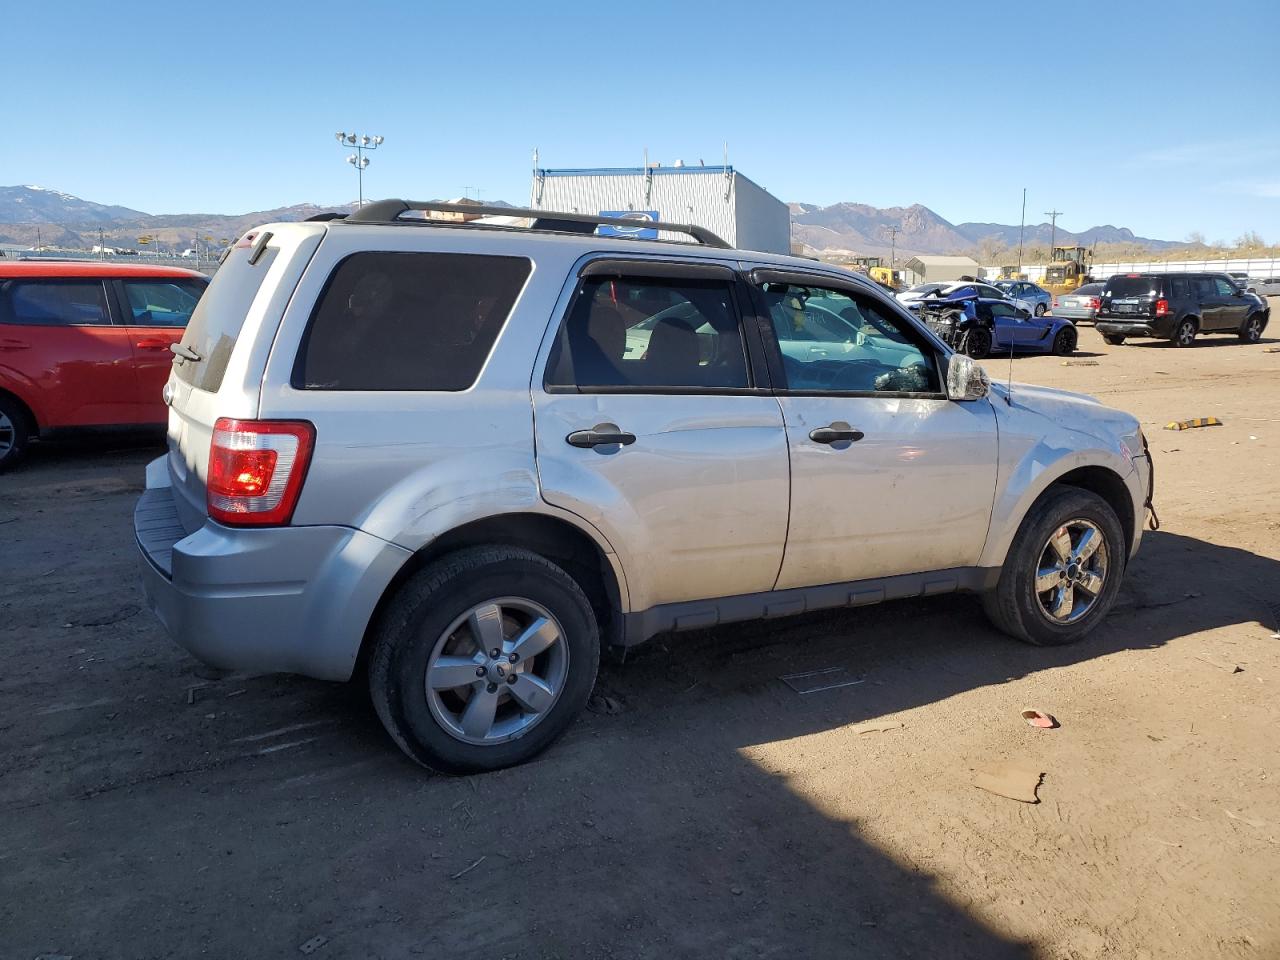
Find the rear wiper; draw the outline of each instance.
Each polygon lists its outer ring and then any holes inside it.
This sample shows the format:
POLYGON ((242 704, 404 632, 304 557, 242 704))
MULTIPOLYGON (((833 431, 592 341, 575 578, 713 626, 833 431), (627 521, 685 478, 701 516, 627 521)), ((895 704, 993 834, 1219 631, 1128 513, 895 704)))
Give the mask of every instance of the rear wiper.
POLYGON ((169 348, 174 355, 185 360, 196 362, 202 361, 202 357, 192 349, 180 343, 172 343, 169 348))

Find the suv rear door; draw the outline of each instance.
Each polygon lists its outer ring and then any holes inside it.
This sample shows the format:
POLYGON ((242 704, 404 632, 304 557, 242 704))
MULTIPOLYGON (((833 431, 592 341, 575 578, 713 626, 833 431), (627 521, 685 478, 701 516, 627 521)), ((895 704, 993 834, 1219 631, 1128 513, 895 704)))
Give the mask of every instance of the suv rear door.
POLYGON ((786 538, 789 496, 788 450, 779 404, 760 381, 760 343, 743 324, 742 288, 733 271, 720 264, 596 259, 583 266, 559 315, 563 317, 533 384, 538 475, 545 500, 584 517, 604 533, 624 560, 633 610, 669 603, 769 591, 777 579, 786 538))
POLYGON ((180 519, 188 533, 200 527, 207 519, 205 483, 214 424, 219 417, 252 418, 258 415, 262 375, 280 317, 324 231, 323 225, 292 225, 277 236, 268 228, 246 234, 231 249, 198 304, 181 338, 182 347, 195 353, 199 360, 174 359, 168 383, 172 390, 168 418, 169 472, 180 519))
POLYGON ((0 382, 8 381, 11 389, 31 407, 42 429, 134 423, 135 385, 129 331, 114 321, 103 281, 98 278, 50 278, 32 277, 0 280, 0 382))

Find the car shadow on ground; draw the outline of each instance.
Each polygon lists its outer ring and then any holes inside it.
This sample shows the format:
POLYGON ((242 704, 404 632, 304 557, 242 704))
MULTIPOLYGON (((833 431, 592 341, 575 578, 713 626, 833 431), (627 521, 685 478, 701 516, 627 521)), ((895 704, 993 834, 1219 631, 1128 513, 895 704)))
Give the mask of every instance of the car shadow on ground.
POLYGON ((1171 341, 1160 339, 1129 339, 1117 349, 1132 347, 1170 349, 1198 349, 1208 347, 1219 348, 1232 346, 1250 350, 1280 343, 1280 338, 1264 336, 1252 344, 1243 342, 1233 333, 1222 332, 1198 335, 1190 347, 1178 348, 1171 341))
MULTIPOLYGON (((320 936, 327 957, 403 956, 1029 958, 1041 951, 990 928, 924 864, 867 840, 858 822, 831 817, 791 786, 786 772, 751 759, 751 750, 940 702, 961 692, 1131 649, 1151 649, 1200 630, 1275 616, 1266 600, 1280 597, 1280 562, 1169 533, 1148 533, 1113 617, 1082 644, 1041 650, 995 635, 972 597, 939 598, 663 637, 602 668, 594 708, 546 755, 522 767, 470 778, 432 777, 403 759, 378 727, 361 688, 274 677, 214 685, 177 703, 179 687, 193 678, 187 661, 159 699, 155 668, 132 677, 121 698, 147 700, 115 725, 143 724, 141 736, 122 741, 118 758, 91 757, 80 766, 56 755, 63 741, 46 725, 35 749, 52 779, 40 794, 11 803, 25 840, 10 839, 10 889, 0 919, 29 954, 40 953, 56 912, 60 951, 108 956, 163 955, 176 943, 229 955, 283 955, 320 936), (778 678, 834 666, 865 682, 844 691, 801 697, 778 678), (80 916, 133 918, 112 940, 69 919, 80 916), (162 756, 165 765, 139 776, 127 767, 143 749, 162 756)), ((104 720, 88 712, 44 721, 70 724, 68 736, 90 736, 104 720)), ((837 752, 820 763, 845 768, 855 759, 837 752)), ((104 696, 93 688, 58 695, 104 696)))

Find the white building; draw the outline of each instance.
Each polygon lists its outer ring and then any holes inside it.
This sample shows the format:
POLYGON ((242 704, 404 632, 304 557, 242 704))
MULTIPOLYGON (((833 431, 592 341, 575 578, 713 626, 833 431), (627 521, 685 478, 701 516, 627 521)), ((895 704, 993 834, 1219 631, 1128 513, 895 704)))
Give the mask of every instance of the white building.
MULTIPOLYGON (((534 169, 530 207, 562 212, 622 216, 631 219, 693 224, 710 230, 737 248, 784 254, 790 253, 790 213, 787 205, 730 166, 683 166, 679 161, 672 168, 655 165, 634 168, 534 169)), ((629 232, 642 238, 658 235, 639 226, 635 231, 600 227, 600 233, 617 235, 629 232)), ((663 234, 662 239, 687 239, 683 234, 663 234)))
POLYGON ((958 280, 963 276, 979 277, 981 273, 980 265, 968 256, 949 256, 921 255, 912 258, 905 263, 905 268, 914 274, 918 282, 945 282, 958 280))

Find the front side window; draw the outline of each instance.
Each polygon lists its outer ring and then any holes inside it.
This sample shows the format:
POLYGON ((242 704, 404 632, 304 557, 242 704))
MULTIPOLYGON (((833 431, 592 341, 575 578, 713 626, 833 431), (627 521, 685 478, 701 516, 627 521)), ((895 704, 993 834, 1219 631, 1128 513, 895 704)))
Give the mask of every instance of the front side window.
POLYGON ((128 322, 138 326, 186 327, 207 284, 195 279, 134 280, 125 279, 123 283, 131 316, 128 322))
POLYGON ((1011 304, 1001 303, 992 303, 990 307, 992 314, 997 317, 1020 318, 1021 316, 1020 310, 1011 304))
POLYGON ((1195 277, 1194 281, 1197 294, 1202 299, 1212 298, 1217 296, 1217 288, 1212 277, 1195 277))
POLYGON ((1228 280, 1224 278, 1213 278, 1216 285, 1216 291, 1218 296, 1233 296, 1240 289, 1228 280))
POLYGON ((0 321, 16 324, 49 326, 64 325, 110 325, 110 321, 103 284, 95 280, 15 280, 0 284, 0 321))
POLYGON ((461 391, 473 386, 531 271, 531 261, 520 257, 442 253, 364 252, 350 255, 335 268, 313 313, 296 360, 292 381, 297 389, 360 391, 461 391))
POLYGON ((799 392, 934 393, 940 391, 936 368, 919 335, 871 298, 838 290, 792 283, 764 283, 761 289, 781 356, 786 389, 799 392))
POLYGON ((744 343, 731 286, 727 280, 591 277, 582 282, 562 325, 548 361, 545 385, 550 388, 600 389, 639 392, 653 388, 742 389, 750 386, 744 343))

